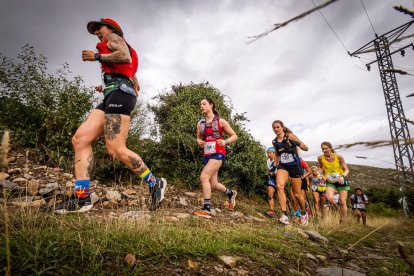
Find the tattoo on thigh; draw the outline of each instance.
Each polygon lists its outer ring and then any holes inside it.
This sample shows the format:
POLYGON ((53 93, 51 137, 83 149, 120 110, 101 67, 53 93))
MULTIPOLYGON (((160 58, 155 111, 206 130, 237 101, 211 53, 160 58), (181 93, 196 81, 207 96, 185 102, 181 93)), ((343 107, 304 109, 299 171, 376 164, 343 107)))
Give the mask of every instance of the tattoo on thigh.
POLYGON ((86 176, 88 177, 91 177, 93 170, 94 166, 94 162, 93 155, 91 155, 87 158, 87 162, 88 166, 87 168, 87 172, 86 176))
POLYGON ((141 167, 142 165, 142 161, 139 159, 132 156, 130 156, 128 157, 131 165, 131 167, 134 171, 135 170, 141 167))
POLYGON ((116 137, 121 131, 121 127, 122 119, 120 114, 107 114, 106 116, 105 114, 105 119, 104 130, 105 138, 109 140, 114 140, 116 137))

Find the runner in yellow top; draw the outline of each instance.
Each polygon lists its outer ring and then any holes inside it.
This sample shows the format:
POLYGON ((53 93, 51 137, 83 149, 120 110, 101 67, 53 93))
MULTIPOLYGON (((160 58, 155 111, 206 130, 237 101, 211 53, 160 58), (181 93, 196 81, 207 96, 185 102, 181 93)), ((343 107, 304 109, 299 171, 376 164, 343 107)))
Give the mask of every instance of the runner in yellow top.
POLYGON ((348 191, 350 190, 349 184, 346 178, 349 174, 349 170, 347 166, 343 157, 335 152, 330 142, 324 142, 321 144, 321 148, 324 154, 318 157, 319 166, 323 172, 326 179, 326 187, 327 185, 326 194, 327 199, 333 206, 338 207, 334 201, 334 195, 336 189, 339 193, 340 217, 340 221, 342 222, 346 219, 347 215, 347 207, 346 203, 348 191))

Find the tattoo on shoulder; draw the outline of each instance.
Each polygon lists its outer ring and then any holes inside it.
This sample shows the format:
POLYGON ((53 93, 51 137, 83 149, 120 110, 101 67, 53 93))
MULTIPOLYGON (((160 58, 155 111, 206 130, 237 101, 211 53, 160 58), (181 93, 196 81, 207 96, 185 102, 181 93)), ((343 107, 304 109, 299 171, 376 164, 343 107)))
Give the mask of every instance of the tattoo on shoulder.
POLYGON ((101 56, 101 61, 111 63, 130 63, 131 59, 129 51, 128 46, 123 38, 118 35, 114 33, 111 33, 108 37, 108 48, 110 48, 113 52, 110 54, 106 54, 101 56))
POLYGON ((120 114, 107 114, 105 116, 104 133, 105 139, 112 140, 114 140, 119 133, 121 132, 121 128, 122 118, 120 114))

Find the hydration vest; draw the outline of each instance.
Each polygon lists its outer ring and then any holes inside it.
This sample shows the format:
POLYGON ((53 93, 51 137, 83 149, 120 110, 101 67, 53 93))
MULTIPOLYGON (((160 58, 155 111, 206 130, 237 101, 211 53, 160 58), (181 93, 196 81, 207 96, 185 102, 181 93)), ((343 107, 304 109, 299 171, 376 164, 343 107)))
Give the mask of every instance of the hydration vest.
POLYGON ((223 139, 224 139, 223 133, 225 133, 221 127, 220 122, 220 117, 217 115, 215 115, 211 124, 211 127, 206 125, 206 120, 204 117, 200 122, 200 131, 202 138, 206 143, 204 147, 204 156, 209 156, 213 154, 217 153, 225 155, 226 154, 226 150, 225 146, 219 145, 217 141, 223 139))
POLYGON ((279 162, 284 165, 288 165, 289 166, 293 165, 297 166, 300 160, 299 156, 297 152, 297 147, 292 145, 289 141, 286 135, 281 142, 277 142, 277 137, 273 140, 272 141, 273 147, 275 148, 276 152, 280 158, 279 162))
MULTIPOLYGON (((131 56, 132 62, 127 64, 111 63, 101 62, 102 72, 106 74, 121 74, 131 79, 134 77, 137 71, 138 67, 138 57, 136 51, 127 43, 128 48, 131 56)), ((97 51, 98 49, 99 54, 111 54, 112 52, 107 46, 108 42, 104 41, 106 42, 100 42, 96 45, 97 51)))

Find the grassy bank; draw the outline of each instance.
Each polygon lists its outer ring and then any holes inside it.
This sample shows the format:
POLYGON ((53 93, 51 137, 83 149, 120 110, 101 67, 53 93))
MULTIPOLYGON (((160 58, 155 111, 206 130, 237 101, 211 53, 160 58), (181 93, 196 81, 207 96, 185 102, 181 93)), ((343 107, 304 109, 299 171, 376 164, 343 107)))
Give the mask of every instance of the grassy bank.
MULTIPOLYGON (((224 267, 218 257, 223 254, 238 258, 237 268, 246 270, 252 275, 293 274, 297 271, 313 274, 317 268, 332 265, 344 265, 351 262, 366 270, 369 275, 403 275, 414 273, 398 255, 396 241, 406 242, 408 247, 412 248, 414 241, 413 233, 414 223, 398 218, 369 217, 368 226, 364 227, 351 221, 347 224, 339 225, 337 218, 329 218, 318 223, 312 223, 306 228, 316 230, 331 241, 327 244, 318 244, 305 239, 298 233, 296 226, 284 227, 271 220, 238 223, 236 219, 227 221, 199 219, 191 217, 177 222, 166 222, 166 218, 160 214, 136 222, 128 220, 111 219, 110 216, 80 215, 69 215, 63 216, 40 213, 29 209, 9 210, 9 239, 11 248, 11 266, 13 275, 41 274, 60 275, 78 274, 89 275, 133 275, 184 274, 219 275, 231 270, 224 267), (135 254, 138 263, 130 267, 123 261, 127 254, 135 254), (326 260, 315 261, 308 258, 305 253, 325 256, 326 260), (365 238, 360 239, 379 227, 380 228, 365 238)), ((2 209, 0 259, 1 270, 5 271, 6 260, 4 222, 4 209, 2 209)))

